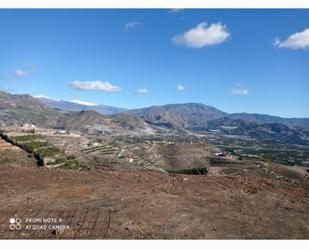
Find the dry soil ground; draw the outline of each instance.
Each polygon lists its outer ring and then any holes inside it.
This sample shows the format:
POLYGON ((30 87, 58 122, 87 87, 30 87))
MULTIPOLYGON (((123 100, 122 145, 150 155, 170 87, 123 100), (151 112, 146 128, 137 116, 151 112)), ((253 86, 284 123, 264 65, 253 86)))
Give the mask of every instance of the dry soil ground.
MULTIPOLYGON (((272 238, 289 239, 296 238, 309 239, 309 184, 307 179, 280 179, 261 177, 230 176, 232 177, 181 175, 171 175, 148 171, 123 171, 119 172, 109 170, 77 172, 39 168, 34 167, 33 163, 30 159, 20 165, 0 162, 0 239, 28 239, 52 239, 65 238, 78 239, 84 238, 99 239, 157 239, 161 238, 178 239, 198 238, 205 239, 234 239, 241 238, 260 239, 272 238), (69 227, 63 230, 53 229, 38 226, 27 230, 27 218, 58 218, 62 219, 60 223, 69 227), (10 218, 21 219, 21 231, 14 227, 10 230, 10 218)), ((7 156, 15 150, 9 149, 3 154, 7 156)))

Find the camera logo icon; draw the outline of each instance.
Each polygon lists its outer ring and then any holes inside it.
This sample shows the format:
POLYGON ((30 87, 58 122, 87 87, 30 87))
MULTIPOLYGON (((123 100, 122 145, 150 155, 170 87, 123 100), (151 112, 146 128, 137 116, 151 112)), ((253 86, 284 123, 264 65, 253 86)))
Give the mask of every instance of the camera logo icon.
POLYGON ((22 226, 21 225, 21 219, 19 218, 11 218, 9 221, 10 225, 9 226, 10 230, 21 230, 22 226))

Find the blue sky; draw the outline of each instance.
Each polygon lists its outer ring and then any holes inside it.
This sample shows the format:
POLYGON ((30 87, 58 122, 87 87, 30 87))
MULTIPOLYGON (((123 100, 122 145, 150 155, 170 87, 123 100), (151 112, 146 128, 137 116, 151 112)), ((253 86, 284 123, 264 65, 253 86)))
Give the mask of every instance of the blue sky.
POLYGON ((263 113, 288 117, 309 117, 309 10, 166 10, 5 10, 1 9, 0 16, 0 89, 14 93, 28 93, 34 96, 43 95, 53 99, 78 100, 121 107, 135 108, 172 103, 198 102, 213 106, 227 112, 240 112, 263 113))

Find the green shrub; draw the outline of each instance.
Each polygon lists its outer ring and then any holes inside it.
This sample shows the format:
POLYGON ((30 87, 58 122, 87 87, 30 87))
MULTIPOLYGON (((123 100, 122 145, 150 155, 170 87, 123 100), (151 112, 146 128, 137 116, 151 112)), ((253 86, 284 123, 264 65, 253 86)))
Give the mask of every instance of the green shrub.
POLYGON ((36 150, 36 152, 43 156, 44 157, 54 157, 58 154, 63 154, 61 150, 55 147, 51 146, 52 147, 42 147, 36 150))
POLYGON ((78 170, 84 170, 88 169, 88 168, 84 166, 79 164, 76 160, 68 160, 60 166, 57 168, 63 169, 78 170))
POLYGON ((24 135, 16 136, 12 136, 12 139, 16 141, 16 142, 20 142, 31 141, 38 139, 42 139, 43 137, 41 135, 37 134, 35 135, 24 135))

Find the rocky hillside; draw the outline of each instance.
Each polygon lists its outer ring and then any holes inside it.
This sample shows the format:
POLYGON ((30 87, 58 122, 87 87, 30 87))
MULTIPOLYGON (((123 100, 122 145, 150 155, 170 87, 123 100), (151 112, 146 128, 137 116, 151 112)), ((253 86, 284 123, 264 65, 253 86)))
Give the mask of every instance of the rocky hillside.
POLYGON ((58 119, 57 126, 58 128, 76 130, 92 130, 103 131, 107 132, 128 131, 144 129, 145 123, 142 119, 128 114, 103 115, 98 113, 94 111, 82 111, 80 112, 72 112, 64 113, 62 117, 58 119))
POLYGON ((123 113, 107 116, 92 110, 74 111, 64 111, 51 108, 42 102, 42 101, 27 94, 11 94, 3 92, 0 92, 0 126, 31 124, 41 127, 54 128, 59 128, 72 130, 82 130, 95 128, 95 129, 103 131, 119 131, 128 130, 128 131, 144 129, 145 123, 142 119, 132 115, 123 113))
POLYGON ((58 128, 67 129, 80 130, 88 126, 104 123, 105 118, 106 117, 94 111, 82 111, 80 112, 69 112, 65 113, 58 119, 57 126, 58 128))
POLYGON ((202 104, 189 103, 187 104, 175 104, 160 106, 155 106, 147 108, 131 110, 128 113, 135 115, 142 118, 147 122, 153 125, 160 126, 167 128, 176 129, 190 129, 194 127, 201 126, 205 125, 208 121, 226 116, 227 114, 213 107, 202 104))
POLYGON ((256 122, 260 124, 275 123, 281 124, 292 127, 298 127, 309 128, 309 118, 284 118, 276 116, 261 114, 238 113, 237 113, 229 115, 230 118, 237 119, 241 119, 243 120, 256 122))
POLYGON ((129 130, 140 129, 144 129, 145 125, 145 121, 141 118, 125 113, 118 113, 120 114, 115 114, 111 116, 108 116, 112 118, 112 122, 115 124, 119 125, 129 130))
POLYGON ((237 119, 233 119, 229 117, 226 117, 215 120, 209 121, 203 131, 218 130, 222 133, 228 135, 233 135, 246 136, 267 142, 274 143, 272 142, 286 143, 305 144, 309 144, 309 138, 308 134, 301 129, 290 127, 282 124, 276 123, 266 123, 262 124, 255 122, 245 120, 237 119))
POLYGON ((4 92, 0 91, 0 125, 19 124, 30 123, 38 125, 50 127, 54 126, 57 122, 58 118, 60 114, 52 109, 45 105, 40 101, 27 94, 11 94, 4 92))

